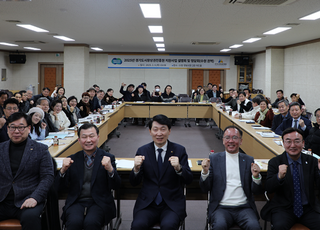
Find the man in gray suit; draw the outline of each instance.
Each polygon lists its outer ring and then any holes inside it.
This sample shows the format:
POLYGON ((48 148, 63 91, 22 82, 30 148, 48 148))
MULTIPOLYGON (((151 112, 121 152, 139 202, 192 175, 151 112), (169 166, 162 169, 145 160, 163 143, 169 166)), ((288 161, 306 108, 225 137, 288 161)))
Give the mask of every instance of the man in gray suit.
POLYGON ((17 112, 8 117, 7 121, 8 127, 7 127, 10 140, 4 142, 0 144, 0 215, 0 221, 8 219, 19 219, 23 230, 36 230, 41 229, 41 219, 40 217, 48 191, 54 180, 53 163, 47 146, 32 140, 28 136, 30 132, 31 124, 30 118, 25 113, 17 112))
POLYGON ((259 220, 258 222, 259 216, 254 202, 253 193, 257 193, 261 191, 261 180, 260 169, 258 165, 254 163, 253 157, 247 155, 239 152, 239 147, 242 142, 242 131, 233 126, 229 126, 224 130, 223 143, 226 151, 210 155, 209 159, 204 159, 202 163, 202 169, 200 180, 200 186, 203 191, 210 191, 210 201, 208 211, 208 218, 212 229, 229 229, 235 222, 242 229, 260 229, 259 220))

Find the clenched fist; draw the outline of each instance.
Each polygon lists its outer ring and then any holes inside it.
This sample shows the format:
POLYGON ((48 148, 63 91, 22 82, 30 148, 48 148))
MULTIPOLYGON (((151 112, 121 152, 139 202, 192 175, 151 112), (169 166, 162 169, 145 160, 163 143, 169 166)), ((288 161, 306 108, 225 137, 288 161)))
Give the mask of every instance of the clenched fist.
POLYGON ((134 172, 137 172, 135 173, 139 172, 140 168, 142 164, 145 159, 145 156, 144 156, 138 155, 140 156, 135 156, 134 161, 134 172))
POLYGON ((175 156, 172 156, 168 159, 172 166, 172 168, 173 166, 176 172, 177 170, 177 172, 181 170, 181 166, 179 162, 179 158, 175 156))
POLYGON ((288 166, 284 164, 280 165, 279 166, 279 171, 278 175, 279 179, 283 179, 286 175, 287 171, 287 168, 288 166))
POLYGON ((72 164, 74 161, 70 158, 69 157, 64 159, 63 160, 63 164, 60 170, 60 173, 63 174, 65 173, 72 164))
POLYGON ((103 156, 103 158, 101 162, 102 166, 110 173, 112 173, 113 169, 113 166, 112 166, 110 157, 106 156, 103 156))
POLYGON ((210 159, 206 158, 202 161, 201 165, 203 170, 203 174, 207 174, 209 170, 210 166, 210 159))

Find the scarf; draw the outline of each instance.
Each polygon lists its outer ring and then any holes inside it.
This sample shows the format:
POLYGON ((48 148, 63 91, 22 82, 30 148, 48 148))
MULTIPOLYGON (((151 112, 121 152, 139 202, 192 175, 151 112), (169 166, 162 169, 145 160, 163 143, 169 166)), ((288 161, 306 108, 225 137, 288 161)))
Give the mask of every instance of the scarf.
POLYGON ((263 111, 261 111, 261 108, 259 111, 260 115, 257 121, 257 123, 261 124, 259 123, 264 120, 266 115, 266 113, 270 110, 267 108, 263 111))

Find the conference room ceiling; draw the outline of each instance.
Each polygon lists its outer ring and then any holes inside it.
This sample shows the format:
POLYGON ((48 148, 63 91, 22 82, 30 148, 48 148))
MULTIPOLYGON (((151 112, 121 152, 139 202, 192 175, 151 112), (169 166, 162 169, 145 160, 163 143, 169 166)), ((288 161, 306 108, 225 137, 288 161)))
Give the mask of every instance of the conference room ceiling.
POLYGON ((40 48, 42 52, 63 52, 65 44, 87 44, 91 47, 103 48, 102 52, 147 53, 152 53, 219 54, 229 54, 252 53, 263 51, 270 46, 286 46, 320 38, 320 20, 310 21, 301 21, 300 18, 320 10, 320 0, 299 0, 284 6, 267 6, 224 4, 225 0, 163 0, 153 1, 123 0, 34 0, 30 1, 0 1, 0 42, 19 44, 18 48, 0 45, 0 51, 11 51, 28 52, 24 46, 40 48), (249 44, 245 44, 241 47, 225 53, 219 51, 235 44, 241 44, 244 40, 258 36, 262 36, 264 32, 290 23, 299 23, 288 30, 276 35, 266 35, 259 41, 249 44), (138 3, 160 3, 162 19, 144 19, 138 3), (48 33, 38 33, 16 26, 16 22, 8 22, 8 20, 17 20, 25 24, 30 24, 48 30, 48 33), (156 36, 164 36, 165 52, 159 52, 152 38, 156 36), (163 25, 163 34, 151 34, 148 29, 148 25, 163 25), (76 40, 73 42, 66 42, 56 39, 52 35, 63 35, 76 40), (193 45, 192 42, 215 42, 215 45, 193 45))

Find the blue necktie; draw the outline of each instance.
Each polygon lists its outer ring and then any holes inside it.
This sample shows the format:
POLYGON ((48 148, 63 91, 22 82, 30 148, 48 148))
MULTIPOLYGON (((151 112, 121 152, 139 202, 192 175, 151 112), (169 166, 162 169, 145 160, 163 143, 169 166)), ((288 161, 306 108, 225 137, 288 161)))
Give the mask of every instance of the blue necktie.
POLYGON ((294 161, 293 164, 293 176, 294 194, 294 199, 293 210, 295 215, 299 218, 302 216, 303 212, 303 208, 302 204, 301 195, 300 181, 298 167, 298 162, 294 161))
MULTIPOLYGON (((160 180, 161 173, 162 167, 162 158, 161 154, 163 150, 164 149, 159 148, 158 150, 157 148, 158 154, 158 168, 159 182, 160 180)), ((158 206, 162 201, 162 197, 160 193, 160 191, 159 191, 155 199, 155 202, 158 206)))
POLYGON ((298 130, 298 120, 294 120, 294 128, 297 128, 298 130))

